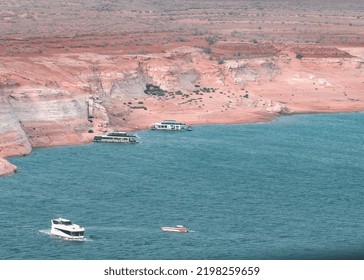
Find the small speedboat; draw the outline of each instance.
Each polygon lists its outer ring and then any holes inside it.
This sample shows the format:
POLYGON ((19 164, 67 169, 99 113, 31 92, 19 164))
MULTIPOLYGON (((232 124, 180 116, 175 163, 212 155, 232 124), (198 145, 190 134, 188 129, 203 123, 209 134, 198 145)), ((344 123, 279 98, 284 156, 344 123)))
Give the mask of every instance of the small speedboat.
POLYGON ((162 227, 160 228, 164 231, 171 232, 188 232, 189 230, 185 227, 181 225, 177 225, 176 227, 162 227))
POLYGON ((77 224, 73 224, 70 220, 59 217, 51 220, 51 235, 57 237, 69 240, 83 240, 85 239, 84 235, 85 229, 77 224))

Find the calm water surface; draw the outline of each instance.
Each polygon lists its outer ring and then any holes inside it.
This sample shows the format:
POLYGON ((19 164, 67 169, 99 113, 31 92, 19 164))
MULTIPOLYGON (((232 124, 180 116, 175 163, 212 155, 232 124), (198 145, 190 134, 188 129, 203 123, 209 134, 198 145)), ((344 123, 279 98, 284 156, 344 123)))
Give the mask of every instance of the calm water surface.
POLYGON ((135 145, 106 144, 94 143, 83 146, 37 149, 29 156, 9 160, 20 168, 16 175, 0 178, 0 259, 230 259, 364 259, 364 113, 357 114, 305 115, 282 117, 269 124, 196 126, 192 132, 171 132, 143 131, 138 133, 143 143, 135 145), (60 215, 86 227, 87 242, 67 242, 49 237, 50 220, 60 215), (160 230, 160 226, 172 226, 181 223, 192 230, 186 234, 167 233, 160 230))

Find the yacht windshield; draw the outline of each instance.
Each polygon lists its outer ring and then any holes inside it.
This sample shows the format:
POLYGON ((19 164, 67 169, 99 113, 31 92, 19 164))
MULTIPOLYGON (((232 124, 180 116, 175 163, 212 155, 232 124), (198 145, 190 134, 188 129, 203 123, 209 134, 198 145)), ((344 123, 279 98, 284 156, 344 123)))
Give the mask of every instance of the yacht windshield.
POLYGON ((69 225, 72 225, 72 222, 68 220, 64 220, 54 219, 52 220, 53 224, 69 225))

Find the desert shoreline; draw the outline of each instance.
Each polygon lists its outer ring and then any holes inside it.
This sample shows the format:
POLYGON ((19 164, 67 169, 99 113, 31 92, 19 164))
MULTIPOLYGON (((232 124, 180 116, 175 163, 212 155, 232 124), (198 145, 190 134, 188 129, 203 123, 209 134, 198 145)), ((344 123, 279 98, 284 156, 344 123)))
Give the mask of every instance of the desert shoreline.
POLYGON ((109 1, 104 2, 75 0, 69 3, 57 2, 50 4, 40 0, 30 0, 20 5, 17 1, 5 1, 0 7, 0 175, 11 175, 18 169, 6 159, 30 154, 33 148, 84 144, 92 141, 93 135, 114 131, 136 131, 148 129, 152 123, 172 118, 192 125, 253 123, 270 121, 282 115, 353 112, 364 111, 364 31, 363 2, 358 0, 347 3, 337 0, 327 2, 313 1, 312 5, 284 0, 276 1, 176 1, 109 1))
MULTIPOLYGON (((289 116, 309 114, 329 114, 352 113, 364 113, 364 108, 361 110, 353 111, 349 110, 324 112, 320 111, 312 112, 287 113, 279 115, 272 115, 269 117, 267 117, 263 120, 262 118, 254 120, 250 119, 244 122, 237 122, 234 120, 226 121, 217 123, 215 122, 208 122, 200 123, 186 122, 190 125, 196 126, 211 125, 241 125, 248 124, 267 123, 271 122, 282 116, 289 116)), ((0 177, 12 175, 16 174, 18 170, 18 167, 9 162, 8 159, 23 156, 30 156, 31 152, 26 155, 17 155, 9 157, 0 158, 0 177)), ((93 138, 94 134, 90 135, 91 137, 86 141, 82 143, 77 142, 73 143, 69 143, 66 145, 56 145, 59 146, 72 146, 83 145, 88 144, 93 142, 93 138)), ((147 127, 136 130, 126 130, 129 131, 133 131, 135 132, 150 129, 147 127)), ((34 148, 46 148, 57 147, 54 145, 50 145, 52 146, 36 147, 34 148)))

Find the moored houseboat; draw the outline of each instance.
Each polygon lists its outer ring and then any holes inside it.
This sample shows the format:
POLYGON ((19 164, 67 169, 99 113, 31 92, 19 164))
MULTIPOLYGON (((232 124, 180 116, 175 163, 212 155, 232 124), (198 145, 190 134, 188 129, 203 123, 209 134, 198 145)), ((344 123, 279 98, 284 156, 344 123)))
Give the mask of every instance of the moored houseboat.
POLYGON ((94 136, 94 142, 98 142, 115 143, 138 143, 139 137, 135 134, 133 134, 125 132, 111 132, 104 135, 98 135, 94 136))
POLYGON ((157 123, 153 124, 151 128, 153 130, 158 130, 177 131, 183 131, 181 130, 191 131, 192 129, 192 127, 185 124, 185 123, 174 121, 176 120, 164 120, 164 121, 157 123))

